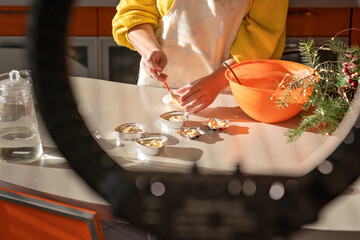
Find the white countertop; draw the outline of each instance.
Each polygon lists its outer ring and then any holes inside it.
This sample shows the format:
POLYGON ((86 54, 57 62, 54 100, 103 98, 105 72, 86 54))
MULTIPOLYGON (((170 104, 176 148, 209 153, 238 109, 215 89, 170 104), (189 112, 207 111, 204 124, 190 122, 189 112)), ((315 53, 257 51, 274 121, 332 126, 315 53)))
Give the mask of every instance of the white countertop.
MULTIPOLYGON (((200 172, 216 172, 220 171, 226 173, 234 171, 236 164, 240 163, 242 171, 249 173, 295 176, 303 175, 314 168, 332 152, 345 137, 355 121, 354 114, 348 114, 336 133, 332 136, 321 136, 307 131, 298 141, 290 144, 286 143, 287 138, 284 134, 288 128, 297 122, 297 118, 278 124, 267 124, 254 121, 243 113, 231 95, 221 94, 209 108, 198 114, 191 115, 186 126, 200 126, 208 133, 195 140, 184 139, 177 135, 175 130, 165 129, 160 121, 159 115, 170 110, 161 101, 162 97, 167 94, 165 89, 139 86, 86 78, 72 78, 71 81, 78 104, 79 109, 90 131, 98 131, 101 137, 98 141, 105 151, 117 162, 126 169, 132 171, 140 170, 174 172, 188 172, 195 161, 200 168, 200 172), (127 122, 136 122, 144 124, 148 130, 148 134, 164 134, 169 138, 169 142, 158 156, 145 156, 139 153, 133 142, 126 141, 119 144, 113 129, 118 125, 127 122), (221 132, 210 132, 201 122, 211 117, 215 117, 230 120, 230 127, 221 132)), ((38 192, 44 197, 48 194, 66 199, 107 206, 107 202, 86 185, 84 181, 79 178, 57 151, 56 147, 42 127, 41 132, 45 154, 44 159, 33 163, 23 164, 0 162, 0 181, 38 192)), ((321 214, 319 222, 306 227, 326 230, 337 230, 360 231, 360 182, 356 182, 347 192, 325 207, 321 214)), ((43 126, 41 118, 38 125, 43 126)), ((355 115, 359 113, 356 109, 355 115)))
POLYGON ((100 142, 105 150, 120 164, 129 170, 135 169, 161 170, 165 167, 164 171, 188 171, 194 162, 205 171, 219 171, 232 172, 237 164, 240 164, 242 171, 254 174, 283 175, 301 176, 307 173, 329 156, 346 135, 346 131, 339 131, 331 136, 324 136, 309 132, 305 132, 296 142, 288 143, 285 134, 289 128, 297 124, 299 116, 288 121, 276 124, 261 123, 251 119, 240 109, 231 95, 221 94, 212 105, 200 113, 190 115, 186 126, 190 127, 199 126, 207 133, 195 140, 184 139, 176 134, 177 130, 164 128, 160 120, 160 115, 171 110, 162 101, 162 97, 168 93, 162 88, 153 88, 93 79, 77 78, 72 81, 74 91, 82 113, 90 131, 98 131, 102 137, 100 142), (133 142, 123 142, 120 146, 116 146, 116 135, 114 131, 115 127, 126 122, 137 122, 146 126, 149 134, 165 134, 169 139, 164 151, 158 156, 144 157, 139 154, 133 142), (230 126, 223 131, 215 132, 209 130, 201 123, 209 118, 230 119, 230 126))

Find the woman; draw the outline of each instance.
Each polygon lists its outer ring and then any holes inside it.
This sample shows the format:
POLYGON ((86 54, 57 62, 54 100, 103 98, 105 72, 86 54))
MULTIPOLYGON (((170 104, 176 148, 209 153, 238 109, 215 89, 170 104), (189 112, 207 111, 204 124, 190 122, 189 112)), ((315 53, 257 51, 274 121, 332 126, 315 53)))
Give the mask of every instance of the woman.
POLYGON ((212 103, 220 92, 230 85, 224 75, 226 69, 223 65, 224 60, 230 65, 239 62, 257 59, 280 59, 285 43, 285 27, 288 4, 288 0, 156 0, 121 0, 117 8, 117 12, 113 20, 113 37, 118 44, 138 51, 142 57, 139 76, 138 85, 156 86, 162 87, 165 80, 171 88, 177 88, 176 93, 180 94, 181 106, 190 113, 201 111, 212 103))

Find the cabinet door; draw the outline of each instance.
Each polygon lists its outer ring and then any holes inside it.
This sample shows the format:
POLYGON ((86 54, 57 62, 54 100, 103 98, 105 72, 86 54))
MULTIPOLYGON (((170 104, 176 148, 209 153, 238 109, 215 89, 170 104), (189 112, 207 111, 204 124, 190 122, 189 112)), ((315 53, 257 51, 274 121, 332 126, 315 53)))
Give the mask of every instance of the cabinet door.
POLYGON ((26 22, 28 18, 30 10, 30 8, 28 7, 24 7, 0 6, 0 35, 3 36, 21 36, 26 34, 27 32, 27 27, 26 22))
MULTIPOLYGON (((69 75, 73 76, 97 78, 98 77, 97 58, 97 37, 68 37, 69 45, 67 56, 67 62, 69 70, 69 75)), ((20 70, 29 69, 29 61, 28 50, 26 49, 27 37, 19 36, 10 36, 6 37, 0 37, 0 74, 9 72, 12 70, 20 70)))
POLYGON ((29 69, 28 57, 28 53, 26 47, 26 37, 18 36, 13 36, 9 37, 0 37, 0 74, 9 72, 12 70, 22 70, 29 69))
MULTIPOLYGON (((321 37, 331 37, 344 30, 350 28, 351 12, 351 8, 290 8, 288 12, 287 25, 287 36, 296 37, 302 36, 321 37)), ((345 31, 338 36, 349 36, 349 32, 345 31)))
POLYGON ((67 63, 68 63, 69 73, 72 76, 87 77, 94 78, 98 78, 98 55, 97 46, 98 44, 97 37, 69 37, 68 39, 69 45, 67 63))
POLYGON ((112 37, 100 37, 101 55, 100 61, 101 65, 101 79, 115 81, 124 83, 135 84, 137 83, 138 74, 139 68, 139 64, 141 57, 137 52, 121 46, 117 45, 112 37))
MULTIPOLYGON (((0 6, 0 36, 23 36, 27 35, 28 29, 28 20, 31 7, 5 6, 0 6)), ((98 22, 97 7, 74 7, 71 12, 69 23, 69 30, 68 35, 73 36, 98 36, 98 22)))
POLYGON ((356 44, 360 46, 360 8, 354 8, 353 10, 352 27, 357 29, 352 30, 351 34, 351 42, 352 44, 356 44))
POLYGON ((97 36, 98 34, 98 19, 97 8, 95 7, 74 7, 72 10, 70 18, 69 27, 69 31, 68 35, 71 36, 97 36))
POLYGON ((112 20, 116 13, 116 8, 114 7, 100 7, 99 10, 99 36, 112 36, 112 20))

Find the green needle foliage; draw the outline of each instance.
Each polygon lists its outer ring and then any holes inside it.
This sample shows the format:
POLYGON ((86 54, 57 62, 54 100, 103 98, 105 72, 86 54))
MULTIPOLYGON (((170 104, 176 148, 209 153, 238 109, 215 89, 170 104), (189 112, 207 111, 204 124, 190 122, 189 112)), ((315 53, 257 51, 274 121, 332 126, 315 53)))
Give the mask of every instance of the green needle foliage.
POLYGON ((303 106, 302 118, 299 125, 289 130, 286 134, 288 137, 288 142, 292 142, 296 140, 306 131, 313 131, 319 134, 329 135, 337 128, 349 108, 351 101, 348 96, 356 90, 355 87, 351 87, 347 80, 351 75, 356 82, 356 86, 359 80, 360 71, 359 66, 360 50, 358 46, 349 47, 341 40, 333 38, 324 46, 317 48, 313 39, 306 41, 300 41, 299 48, 303 63, 313 69, 312 73, 305 77, 301 77, 293 76, 291 81, 283 86, 283 92, 286 92, 276 99, 277 107, 283 109, 289 105, 291 93, 295 90, 299 91, 298 96, 303 95, 304 91, 313 91, 311 96, 303 106), (319 49, 328 49, 337 56, 337 61, 332 61, 320 62, 319 49), (350 72, 345 74, 343 63, 352 64, 350 72), (341 88, 346 85, 348 88, 341 88))
POLYGON ((315 41, 312 39, 310 39, 306 42, 301 40, 299 43, 299 48, 301 56, 302 62, 306 65, 314 69, 318 64, 320 59, 318 52, 318 51, 315 45, 315 41))

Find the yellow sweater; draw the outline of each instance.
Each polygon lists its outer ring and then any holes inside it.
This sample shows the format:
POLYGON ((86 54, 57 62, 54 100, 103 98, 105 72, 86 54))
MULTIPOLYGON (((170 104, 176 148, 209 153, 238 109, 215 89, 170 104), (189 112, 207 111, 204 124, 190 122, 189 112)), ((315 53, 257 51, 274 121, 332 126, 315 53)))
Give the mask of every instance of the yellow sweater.
MULTIPOLYGON (((246 16, 240 26, 235 40, 230 51, 231 55, 239 62, 257 59, 279 59, 283 52, 285 44, 285 30, 288 4, 289 0, 250 0, 246 16)), ((114 39, 118 44, 134 50, 134 48, 129 41, 127 37, 128 30, 137 25, 145 23, 149 23, 153 25, 154 30, 158 27, 159 21, 169 10, 175 0, 121 0, 117 7, 117 12, 112 21, 114 39)))

